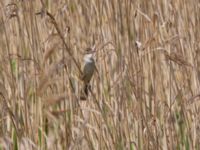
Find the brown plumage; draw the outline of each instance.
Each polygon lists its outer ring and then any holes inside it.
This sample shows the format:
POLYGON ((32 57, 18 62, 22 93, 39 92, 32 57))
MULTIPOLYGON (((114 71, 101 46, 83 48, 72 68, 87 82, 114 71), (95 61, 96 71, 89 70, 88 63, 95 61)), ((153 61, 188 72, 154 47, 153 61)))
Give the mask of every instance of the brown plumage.
POLYGON ((86 100, 86 99, 88 95, 88 91, 90 87, 90 84, 89 83, 93 75, 95 68, 95 62, 93 58, 92 53, 89 53, 89 52, 85 55, 84 59, 84 63, 83 74, 81 78, 81 81, 82 79, 84 85, 83 86, 83 87, 80 99, 82 100, 86 100))

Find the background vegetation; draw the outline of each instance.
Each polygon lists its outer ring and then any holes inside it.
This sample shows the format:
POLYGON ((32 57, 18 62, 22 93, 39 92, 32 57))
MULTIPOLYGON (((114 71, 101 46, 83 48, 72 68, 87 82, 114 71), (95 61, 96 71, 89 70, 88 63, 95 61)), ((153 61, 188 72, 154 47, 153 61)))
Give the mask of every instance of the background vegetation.
POLYGON ((200 2, 196 0, 179 0, 173 1, 165 0, 62 0, 1 0, 0 5, 0 122, 0 149, 30 150, 35 149, 117 149, 143 150, 150 149, 187 149, 200 149, 200 104, 199 100, 200 90, 200 57, 200 2), (80 101, 79 98, 81 86, 81 82, 78 77, 81 72, 80 70, 84 51, 87 47, 96 47, 95 59, 98 72, 94 76, 91 82, 92 89, 87 101, 80 101))

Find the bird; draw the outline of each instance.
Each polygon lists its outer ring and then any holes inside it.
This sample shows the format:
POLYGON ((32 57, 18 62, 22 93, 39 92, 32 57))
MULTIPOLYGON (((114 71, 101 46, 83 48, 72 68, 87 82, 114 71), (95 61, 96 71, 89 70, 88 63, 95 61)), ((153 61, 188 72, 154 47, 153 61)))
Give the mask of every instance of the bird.
POLYGON ((82 100, 86 100, 88 96, 88 91, 91 87, 90 85, 90 81, 94 73, 96 66, 95 67, 95 62, 93 56, 93 52, 94 52, 92 48, 87 48, 85 53, 84 60, 84 65, 82 73, 81 79, 83 82, 83 87, 81 91, 81 94, 80 99, 82 100))

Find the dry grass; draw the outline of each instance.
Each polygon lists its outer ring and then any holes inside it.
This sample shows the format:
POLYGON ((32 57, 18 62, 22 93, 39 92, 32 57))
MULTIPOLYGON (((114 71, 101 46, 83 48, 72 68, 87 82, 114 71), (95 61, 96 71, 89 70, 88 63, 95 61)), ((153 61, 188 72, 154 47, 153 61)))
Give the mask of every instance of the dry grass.
POLYGON ((0 87, 0 149, 13 149, 17 150, 46 149, 50 150, 61 149, 121 149, 139 150, 154 149, 187 149, 200 149, 200 72, 199 66, 200 62, 200 3, 196 0, 157 1, 137 0, 60 0, 56 1, 50 0, 15 0, 11 1, 3 0, 0 3, 0 87), (77 78, 81 72, 82 53, 85 48, 96 45, 97 51, 95 56, 98 72, 94 76, 91 83, 92 87, 88 101, 79 101, 80 87, 81 81, 77 78))

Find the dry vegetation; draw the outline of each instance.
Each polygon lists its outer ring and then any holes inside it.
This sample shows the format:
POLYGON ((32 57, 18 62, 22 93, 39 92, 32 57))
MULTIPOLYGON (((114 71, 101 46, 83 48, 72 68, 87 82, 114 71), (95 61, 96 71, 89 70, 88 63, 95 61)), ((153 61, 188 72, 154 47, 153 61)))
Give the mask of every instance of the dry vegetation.
POLYGON ((13 149, 17 150, 46 149, 50 150, 63 149, 125 149, 136 150, 159 149, 186 149, 200 149, 200 72, 200 22, 200 2, 196 0, 176 0, 172 1, 162 0, 45 0, 1 0, 0 5, 0 101, 0 150, 13 149), (79 77, 84 48, 96 46, 95 60, 98 71, 94 76, 91 82, 92 89, 88 101, 80 101, 79 96, 81 85, 79 77))

